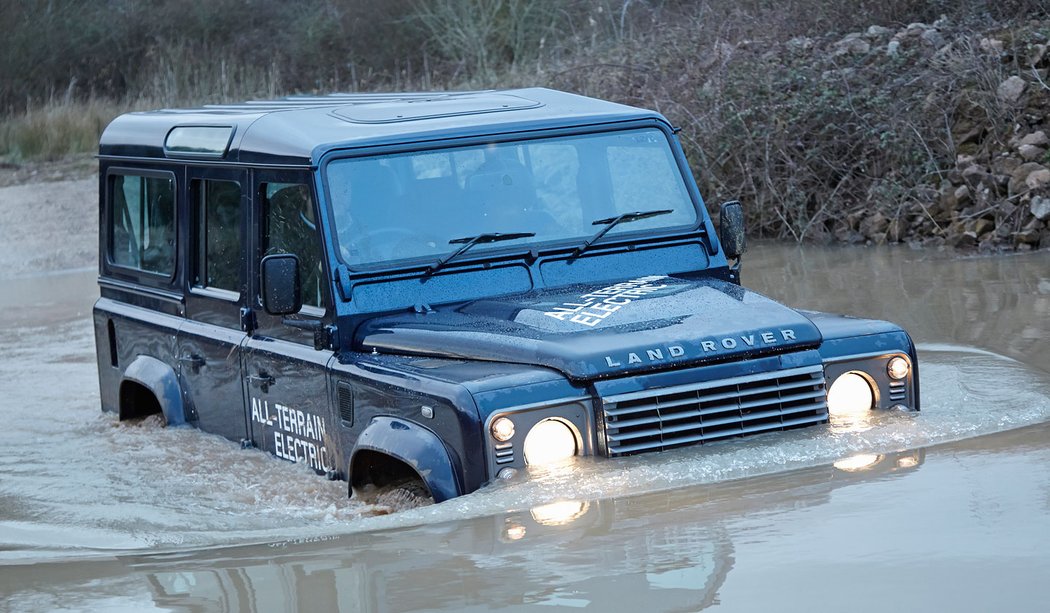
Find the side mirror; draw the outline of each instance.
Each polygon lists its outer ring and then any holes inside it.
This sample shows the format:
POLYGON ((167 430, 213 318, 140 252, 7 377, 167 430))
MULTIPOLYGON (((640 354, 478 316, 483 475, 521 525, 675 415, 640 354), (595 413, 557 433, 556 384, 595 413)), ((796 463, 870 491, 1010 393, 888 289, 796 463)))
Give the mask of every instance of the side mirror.
POLYGON ((720 216, 719 239, 727 257, 731 259, 738 259, 746 248, 746 240, 744 226, 744 216, 742 206, 739 201, 731 201, 722 204, 720 210, 720 216))
POLYGON ((271 315, 287 315, 297 313, 302 309, 301 285, 299 273, 299 258, 293 254, 275 254, 266 256, 261 261, 261 290, 264 310, 271 315))

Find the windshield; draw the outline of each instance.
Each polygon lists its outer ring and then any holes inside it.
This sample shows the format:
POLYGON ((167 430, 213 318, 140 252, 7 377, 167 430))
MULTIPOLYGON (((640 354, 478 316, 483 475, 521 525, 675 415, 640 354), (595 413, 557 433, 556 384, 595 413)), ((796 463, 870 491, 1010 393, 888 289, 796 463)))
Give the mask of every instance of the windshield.
POLYGON ((653 128, 489 144, 332 161, 327 168, 327 181, 341 259, 353 268, 402 259, 437 258, 456 251, 460 246, 449 241, 491 233, 531 233, 535 235, 478 245, 470 253, 557 241, 582 244, 602 228, 593 222, 633 212, 666 209, 669 213, 615 226, 602 241, 618 234, 695 225, 698 216, 664 133, 653 128))

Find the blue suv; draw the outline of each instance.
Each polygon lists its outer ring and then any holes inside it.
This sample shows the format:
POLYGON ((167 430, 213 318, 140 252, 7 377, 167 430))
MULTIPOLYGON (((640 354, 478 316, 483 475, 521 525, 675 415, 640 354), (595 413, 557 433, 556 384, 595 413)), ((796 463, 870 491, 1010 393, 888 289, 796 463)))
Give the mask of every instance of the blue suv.
POLYGON ((109 124, 100 141, 100 295, 94 313, 102 408, 124 419, 160 413, 169 425, 188 424, 350 482, 349 492, 408 483, 440 502, 536 465, 570 461, 577 456, 622 456, 826 423, 830 414, 919 408, 916 353, 908 333, 890 323, 791 309, 740 285, 739 264, 744 245, 743 213, 738 202, 722 204, 717 231, 705 207, 672 126, 659 113, 538 87, 511 91, 329 95, 125 114, 109 124))

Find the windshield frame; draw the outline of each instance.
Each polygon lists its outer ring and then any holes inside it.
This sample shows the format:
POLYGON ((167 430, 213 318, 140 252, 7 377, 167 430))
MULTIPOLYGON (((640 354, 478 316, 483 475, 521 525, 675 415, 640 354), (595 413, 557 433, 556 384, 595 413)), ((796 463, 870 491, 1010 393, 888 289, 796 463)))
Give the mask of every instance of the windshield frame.
MULTIPOLYGON (((710 233, 709 217, 689 166, 674 135, 676 131, 664 121, 652 118, 602 124, 580 125, 531 130, 479 134, 461 137, 443 138, 386 144, 350 149, 333 149, 321 155, 318 165, 320 187, 323 194, 323 213, 331 230, 330 237, 334 259, 355 276, 378 274, 386 272, 428 268, 443 255, 453 252, 459 247, 451 244, 446 253, 387 260, 364 264, 347 262, 342 255, 328 172, 330 164, 349 159, 367 159, 390 155, 421 153, 437 153, 447 150, 488 145, 543 141, 549 139, 651 129, 658 130, 663 136, 679 179, 695 215, 695 222, 681 225, 633 230, 626 224, 623 230, 606 236, 587 252, 588 256, 600 254, 603 247, 612 247, 624 243, 636 243, 641 239, 657 241, 679 238, 684 234, 710 233)), ((457 265, 487 260, 534 256, 542 253, 562 251, 570 254, 591 236, 583 235, 576 237, 542 239, 505 245, 493 243, 459 256, 450 266, 453 271, 457 265)))

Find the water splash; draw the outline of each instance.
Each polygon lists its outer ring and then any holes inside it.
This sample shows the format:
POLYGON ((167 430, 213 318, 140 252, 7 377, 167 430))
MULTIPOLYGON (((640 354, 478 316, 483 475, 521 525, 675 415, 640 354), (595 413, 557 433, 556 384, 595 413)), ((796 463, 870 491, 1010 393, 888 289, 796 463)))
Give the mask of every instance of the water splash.
POLYGON ((256 450, 242 451, 236 443, 189 428, 165 428, 158 418, 120 424, 113 415, 99 413, 93 334, 88 322, 78 321, 46 329, 22 329, 0 333, 6 379, 3 390, 5 427, 0 433, 0 475, 0 559, 32 556, 101 554, 114 551, 183 549, 245 542, 321 538, 331 535, 436 522, 553 504, 564 500, 586 500, 638 494, 776 472, 835 461, 856 454, 893 451, 960 439, 1050 420, 1050 377, 1017 361, 984 351, 945 345, 921 345, 922 413, 876 413, 859 428, 817 427, 666 452, 615 459, 586 458, 565 467, 530 474, 439 505, 422 507, 399 492, 379 492, 373 504, 348 499, 346 482, 327 481, 303 466, 280 461, 256 450))

